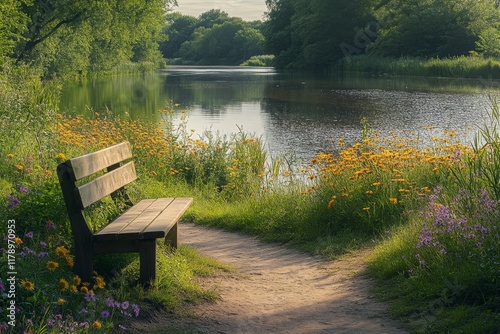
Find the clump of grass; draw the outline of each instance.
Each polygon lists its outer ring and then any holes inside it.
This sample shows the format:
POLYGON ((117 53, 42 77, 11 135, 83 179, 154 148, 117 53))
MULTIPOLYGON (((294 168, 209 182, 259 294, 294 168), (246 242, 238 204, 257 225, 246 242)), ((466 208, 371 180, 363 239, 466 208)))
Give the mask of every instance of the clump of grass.
POLYGON ((346 71, 353 72, 363 72, 396 75, 438 77, 495 79, 500 77, 500 60, 492 58, 484 58, 476 56, 462 56, 450 58, 437 58, 427 59, 403 57, 398 59, 388 58, 384 58, 368 55, 352 57, 343 61, 339 67, 346 71))
POLYGON ((250 66, 269 67, 273 67, 274 65, 274 60, 275 56, 273 55, 256 55, 258 56, 253 56, 249 59, 239 65, 242 66, 250 66))

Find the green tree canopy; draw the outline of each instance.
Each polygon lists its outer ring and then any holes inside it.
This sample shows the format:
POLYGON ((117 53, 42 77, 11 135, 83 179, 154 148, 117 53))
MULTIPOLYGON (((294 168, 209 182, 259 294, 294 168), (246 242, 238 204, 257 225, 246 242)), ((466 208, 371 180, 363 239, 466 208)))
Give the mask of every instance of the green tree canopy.
POLYGON ((264 29, 264 34, 266 38, 266 51, 276 55, 276 62, 278 67, 306 68, 315 69, 325 68, 334 64, 346 54, 341 45, 348 43, 353 44, 361 44, 356 42, 360 30, 365 40, 366 38, 365 27, 374 20, 371 9, 371 0, 267 0, 268 11, 268 20, 264 29))
POLYGON ((81 0, 24 0, 20 1, 7 0, 0 5, 0 41, 0 56, 6 56, 47 69, 47 74, 59 74, 92 69, 107 70, 121 63, 133 61, 142 61, 157 62, 162 58, 157 46, 166 11, 176 1, 170 0, 97 0, 93 1, 81 0))
POLYGON ((260 55, 263 51, 264 38, 259 29, 260 25, 258 21, 246 22, 239 18, 229 17, 227 13, 219 10, 211 10, 202 14, 197 18, 174 13, 167 16, 167 24, 163 31, 167 38, 160 47, 165 58, 181 58, 186 62, 215 65, 219 64, 230 65, 237 65, 255 55, 260 55))
POLYGON ((487 30, 498 25, 499 19, 499 13, 495 6, 495 2, 490 0, 422 0, 418 1, 396 0, 388 0, 376 13, 381 26, 380 33, 376 41, 370 48, 370 53, 385 56, 396 56, 446 57, 450 56, 465 55, 476 48, 476 44, 480 36, 487 30))

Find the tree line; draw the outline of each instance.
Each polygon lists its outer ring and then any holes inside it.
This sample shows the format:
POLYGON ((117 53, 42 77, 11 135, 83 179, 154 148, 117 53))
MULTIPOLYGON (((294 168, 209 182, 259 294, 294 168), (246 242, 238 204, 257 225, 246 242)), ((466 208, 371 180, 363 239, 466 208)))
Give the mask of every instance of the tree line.
POLYGON ((306 0, 266 0, 268 11, 264 29, 266 51, 276 55, 276 66, 282 68, 305 68, 316 69, 334 66, 343 58, 366 54, 392 58, 407 57, 439 58, 466 55, 500 56, 500 16, 498 0, 306 0))
POLYGON ((304 69, 322 69, 334 67, 343 59, 365 54, 393 58, 407 57, 440 58, 468 55, 490 57, 500 57, 500 13, 499 0, 266 0, 267 10, 264 21, 247 22, 219 10, 212 10, 195 17, 173 12, 177 0, 3 0, 0 4, 0 63, 8 60, 42 68, 46 77, 94 71, 106 71, 131 63, 139 63, 150 68, 157 68, 165 65, 165 59, 179 59, 182 63, 216 65, 238 65, 256 55, 275 55, 275 66, 279 68, 304 69))

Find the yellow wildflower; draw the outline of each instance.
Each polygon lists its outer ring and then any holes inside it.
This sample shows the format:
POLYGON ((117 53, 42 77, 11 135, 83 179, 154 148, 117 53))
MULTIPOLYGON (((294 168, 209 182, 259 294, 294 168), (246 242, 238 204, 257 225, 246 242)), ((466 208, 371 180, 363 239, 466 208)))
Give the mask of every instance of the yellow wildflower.
POLYGON ((17 165, 15 166, 17 170, 21 171, 25 168, 21 165, 17 165))
POLYGON ((15 156, 12 154, 7 154, 7 158, 10 159, 11 159, 15 156))
POLYGON ((25 289, 29 291, 33 291, 34 289, 34 283, 27 280, 21 280, 21 284, 25 289))
POLYGON ((53 271, 60 265, 56 262, 52 261, 48 261, 47 264, 47 269, 51 271, 53 271))
POLYGON ((66 160, 66 156, 62 153, 59 153, 57 156, 58 159, 62 161, 65 161, 66 160))
POLYGON ((69 254, 69 250, 67 249, 63 246, 60 246, 56 248, 56 255, 59 257, 65 257, 69 254))
POLYGON ((66 302, 66 300, 62 298, 59 298, 57 302, 58 305, 61 305, 66 302))
POLYGON ((16 244, 20 244, 23 243, 22 239, 18 237, 17 236, 14 240, 16 244))
POLYGON ((95 287, 103 289, 105 287, 106 283, 105 283, 103 278, 100 276, 96 276, 95 279, 95 283, 94 285, 95 287))
POLYGON ((390 203, 395 204, 399 203, 398 202, 397 198, 389 198, 390 203))
POLYGON ((96 329, 100 329, 102 327, 101 323, 97 320, 93 322, 92 327, 92 328, 96 329))
POLYGON ((63 291, 67 290, 69 287, 69 283, 63 278, 62 277, 59 281, 59 289, 60 287, 61 291, 63 291))

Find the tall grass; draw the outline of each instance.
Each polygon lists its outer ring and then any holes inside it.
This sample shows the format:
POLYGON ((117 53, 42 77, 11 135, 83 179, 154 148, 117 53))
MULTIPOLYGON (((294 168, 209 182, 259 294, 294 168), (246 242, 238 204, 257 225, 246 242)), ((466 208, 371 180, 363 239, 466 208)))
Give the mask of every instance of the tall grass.
POLYGON ((374 57, 376 56, 363 55, 343 60, 339 66, 342 70, 354 72, 363 72, 394 75, 422 76, 435 77, 467 78, 482 79, 496 79, 500 78, 500 60, 493 58, 485 58, 473 56, 468 57, 464 56, 440 59, 438 58, 427 59, 403 57, 398 59, 374 57))

